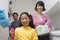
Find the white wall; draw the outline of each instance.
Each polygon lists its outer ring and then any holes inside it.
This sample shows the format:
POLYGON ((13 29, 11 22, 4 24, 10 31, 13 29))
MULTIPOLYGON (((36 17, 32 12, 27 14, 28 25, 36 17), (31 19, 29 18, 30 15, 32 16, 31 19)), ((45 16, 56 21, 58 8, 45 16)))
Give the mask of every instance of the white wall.
MULTIPOLYGON (((0 27, 0 40, 7 40, 9 35, 9 31, 8 27, 4 28, 2 28, 1 24, 0 27)), ((9 1, 10 0, 0 0, 0 8, 4 8, 5 10, 6 17, 8 17, 8 7, 9 3, 8 5, 9 1)))
POLYGON ((25 12, 26 11, 30 13, 33 13, 34 12, 34 8, 35 6, 36 0, 12 0, 12 6, 11 4, 12 8, 12 12, 18 12, 20 15, 21 12, 25 12))
POLYGON ((55 31, 56 30, 60 30, 60 13, 58 11, 56 14, 50 15, 50 18, 53 20, 51 22, 53 23, 55 31))

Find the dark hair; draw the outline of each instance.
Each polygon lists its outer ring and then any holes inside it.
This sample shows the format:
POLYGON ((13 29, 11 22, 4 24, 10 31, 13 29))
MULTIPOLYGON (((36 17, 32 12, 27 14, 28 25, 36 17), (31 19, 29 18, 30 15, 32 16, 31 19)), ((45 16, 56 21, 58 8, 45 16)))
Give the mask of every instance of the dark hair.
POLYGON ((14 18, 15 13, 18 17, 18 13, 14 12, 13 15, 14 18))
POLYGON ((20 23, 20 27, 23 26, 21 22, 21 16, 24 14, 26 14, 29 18, 31 20, 29 24, 30 27, 33 28, 35 27, 33 23, 33 20, 31 15, 30 15, 26 12, 22 12, 19 18, 20 23))
POLYGON ((36 4, 35 9, 37 12, 37 5, 43 6, 43 10, 41 11, 45 11, 45 9, 46 11, 45 6, 43 1, 38 1, 36 4))

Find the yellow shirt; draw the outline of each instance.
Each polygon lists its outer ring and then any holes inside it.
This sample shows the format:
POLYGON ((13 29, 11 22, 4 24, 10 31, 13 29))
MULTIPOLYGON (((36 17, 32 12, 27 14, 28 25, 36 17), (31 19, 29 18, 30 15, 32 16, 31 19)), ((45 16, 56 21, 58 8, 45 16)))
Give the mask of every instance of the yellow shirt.
POLYGON ((15 40, 38 40, 38 38, 36 32, 33 28, 29 27, 25 27, 21 26, 23 27, 16 28, 15 33, 15 40))

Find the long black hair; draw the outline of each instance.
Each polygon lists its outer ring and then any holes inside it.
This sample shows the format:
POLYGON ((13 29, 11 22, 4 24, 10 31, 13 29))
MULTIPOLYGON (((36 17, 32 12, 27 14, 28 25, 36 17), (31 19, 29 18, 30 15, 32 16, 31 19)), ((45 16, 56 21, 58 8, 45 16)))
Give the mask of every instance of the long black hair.
POLYGON ((20 27, 23 26, 21 22, 21 17, 24 13, 25 14, 29 17, 30 20, 29 25, 31 28, 35 28, 35 25, 34 27, 32 16, 27 13, 29 12, 22 12, 19 18, 20 23, 20 27))

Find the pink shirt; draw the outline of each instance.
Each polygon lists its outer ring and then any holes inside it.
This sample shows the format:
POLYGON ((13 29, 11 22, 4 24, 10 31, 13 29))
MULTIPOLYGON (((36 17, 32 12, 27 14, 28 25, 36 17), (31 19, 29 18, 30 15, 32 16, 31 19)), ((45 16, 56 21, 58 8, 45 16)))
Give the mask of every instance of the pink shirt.
POLYGON ((44 14, 40 17, 39 18, 37 14, 32 14, 33 20, 35 27, 39 26, 37 25, 42 25, 47 24, 50 29, 52 25, 51 26, 50 20, 47 14, 44 14))

